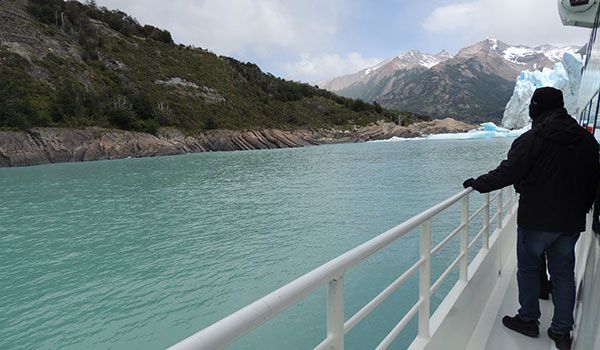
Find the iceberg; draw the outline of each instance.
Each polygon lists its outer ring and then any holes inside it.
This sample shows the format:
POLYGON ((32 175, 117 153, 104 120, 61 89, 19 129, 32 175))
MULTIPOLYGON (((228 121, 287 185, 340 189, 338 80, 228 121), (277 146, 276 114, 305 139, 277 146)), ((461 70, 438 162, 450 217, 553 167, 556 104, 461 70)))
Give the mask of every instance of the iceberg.
POLYGON ((474 129, 464 133, 435 134, 422 137, 412 138, 393 137, 385 140, 368 141, 371 142, 395 142, 421 140, 470 140, 481 139, 504 138, 516 138, 531 128, 529 124, 520 129, 512 130, 498 126, 491 122, 479 124, 481 125, 478 129, 474 129))
POLYGON ((427 138, 436 140, 443 139, 455 139, 459 140, 474 139, 509 138, 516 138, 531 128, 529 124, 520 129, 512 130, 503 127, 499 127, 492 122, 488 122, 486 123, 482 123, 480 128, 472 130, 466 133, 444 134, 429 135, 427 138))
POLYGON ((515 89, 512 96, 505 109, 501 124, 504 128, 513 129, 519 129, 524 127, 530 123, 529 113, 528 108, 531 97, 536 88, 550 86, 559 89, 563 92, 565 103, 565 107, 570 115, 577 115, 577 96, 581 79, 581 69, 583 65, 583 59, 580 55, 571 51, 566 51, 563 56, 562 62, 556 63, 553 69, 545 68, 541 71, 530 71, 526 70, 521 72, 517 79, 515 89))

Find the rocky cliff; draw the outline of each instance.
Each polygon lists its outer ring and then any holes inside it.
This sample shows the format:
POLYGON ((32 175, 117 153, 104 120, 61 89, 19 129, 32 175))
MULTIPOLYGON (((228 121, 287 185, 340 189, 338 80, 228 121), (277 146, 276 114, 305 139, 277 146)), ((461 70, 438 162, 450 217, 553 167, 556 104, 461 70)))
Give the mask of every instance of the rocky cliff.
POLYGON ((198 152, 285 148, 335 143, 345 143, 387 139, 394 136, 403 137, 418 137, 433 133, 450 133, 463 132, 477 127, 464 123, 449 119, 417 123, 406 127, 387 122, 372 123, 364 127, 357 127, 351 130, 317 129, 289 131, 270 129, 248 131, 216 130, 206 131, 193 136, 187 136, 177 129, 171 128, 163 128, 155 135, 140 132, 106 129, 95 127, 83 129, 51 128, 32 128, 26 132, 18 131, 0 131, 0 167, 21 166, 50 163, 86 161, 106 159, 117 159, 131 157, 147 157, 198 152))

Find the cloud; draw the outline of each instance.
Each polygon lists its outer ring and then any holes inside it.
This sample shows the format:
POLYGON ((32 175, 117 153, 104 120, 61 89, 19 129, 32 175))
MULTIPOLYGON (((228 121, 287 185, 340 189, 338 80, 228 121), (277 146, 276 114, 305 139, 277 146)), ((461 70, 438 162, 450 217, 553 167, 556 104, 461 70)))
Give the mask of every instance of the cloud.
POLYGON ((338 30, 337 21, 344 12, 341 0, 306 0, 301 2, 281 0, 196 0, 173 0, 169 1, 147 0, 97 0, 98 4, 112 8, 119 8, 137 17, 141 22, 150 23, 170 30, 177 42, 199 46, 220 54, 231 55, 249 54, 268 57, 280 50, 297 53, 318 50, 328 47, 334 39, 338 30))
POLYGON ((266 71, 297 80, 313 81, 354 72, 374 64, 377 59, 370 57, 391 57, 401 51, 416 49, 427 52, 460 48, 490 36, 512 44, 583 44, 587 39, 590 30, 563 27, 560 23, 555 1, 547 0, 444 0, 445 6, 434 7, 443 0, 432 2, 396 0, 390 1, 347 0, 168 0, 96 0, 99 5, 122 10, 135 17, 142 23, 151 24, 169 30, 176 42, 198 46, 220 54, 259 64, 266 71))
POLYGON ((373 66, 382 61, 380 58, 366 58, 358 53, 354 52, 348 54, 344 57, 337 54, 324 54, 320 55, 302 54, 300 60, 293 63, 289 63, 284 66, 284 71, 291 77, 305 81, 317 81, 337 77, 356 72, 367 67, 373 66))
POLYGON ((427 17, 423 24, 424 28, 431 32, 442 32, 448 30, 453 30, 465 28, 471 23, 477 20, 480 15, 480 9, 475 3, 460 3, 436 8, 429 17, 427 17))
POLYGON ((497 38, 511 44, 521 44, 536 45, 548 43, 558 45, 584 44, 589 34, 589 30, 562 26, 558 13, 556 1, 540 0, 474 0, 460 2, 435 8, 422 23, 423 28, 433 34, 454 37, 458 36, 463 39, 475 41, 487 37, 497 38))

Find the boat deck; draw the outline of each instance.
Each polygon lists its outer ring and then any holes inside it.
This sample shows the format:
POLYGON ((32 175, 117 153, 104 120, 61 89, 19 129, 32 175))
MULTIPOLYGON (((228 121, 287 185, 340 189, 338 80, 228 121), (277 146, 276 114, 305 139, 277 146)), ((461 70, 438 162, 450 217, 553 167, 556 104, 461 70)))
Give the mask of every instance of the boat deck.
MULTIPOLYGON (((484 349, 490 350, 519 349, 535 350, 540 349, 554 349, 554 342, 547 336, 547 330, 550 326, 553 312, 553 305, 551 300, 540 300, 540 309, 542 315, 540 319, 540 336, 536 338, 527 337, 504 327, 501 321, 504 315, 515 315, 519 307, 518 300, 518 291, 516 277, 511 279, 505 293, 501 304, 499 308, 484 349)), ((513 277, 515 275, 513 270, 513 277)))
POLYGON ((534 339, 510 330, 503 326, 502 319, 504 315, 514 316, 519 308, 517 280, 516 279, 516 249, 513 248, 503 268, 503 272, 490 296, 489 301, 479 321, 467 348, 471 350, 481 349, 492 350, 509 349, 522 350, 555 349, 554 342, 547 336, 547 330, 550 326, 553 312, 553 304, 551 300, 540 300, 541 317, 540 322, 540 336, 534 339))

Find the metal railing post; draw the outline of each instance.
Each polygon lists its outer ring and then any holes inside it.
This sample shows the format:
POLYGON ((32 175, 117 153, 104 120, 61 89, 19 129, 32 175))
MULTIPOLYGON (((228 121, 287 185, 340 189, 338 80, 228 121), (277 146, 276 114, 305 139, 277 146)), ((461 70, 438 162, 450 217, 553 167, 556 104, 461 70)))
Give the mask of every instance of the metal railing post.
POLYGON ((429 219, 421 225, 420 246, 420 253, 421 257, 424 261, 420 268, 419 281, 419 298, 423 301, 419 309, 418 318, 418 333, 419 337, 426 338, 430 336, 429 330, 430 310, 430 296, 431 274, 431 266, 430 262, 431 254, 431 219, 429 219))
POLYGON ((498 194, 498 204, 497 217, 497 229, 501 229, 502 228, 503 218, 503 189, 501 189, 498 194))
POLYGON ((462 255, 459 266, 460 278, 461 281, 467 281, 468 279, 467 275, 468 267, 468 237, 469 215, 469 195, 467 194, 461 201, 461 225, 462 227, 460 235, 460 252, 462 255))
POLYGON ((343 327, 344 323, 344 299, 343 278, 343 274, 335 279, 331 280, 328 285, 327 312, 327 338, 331 339, 328 348, 334 350, 344 350, 344 331, 343 327))
POLYGON ((483 218, 482 220, 483 224, 482 245, 482 249, 489 249, 490 215, 490 196, 488 192, 483 195, 484 203, 483 218))

